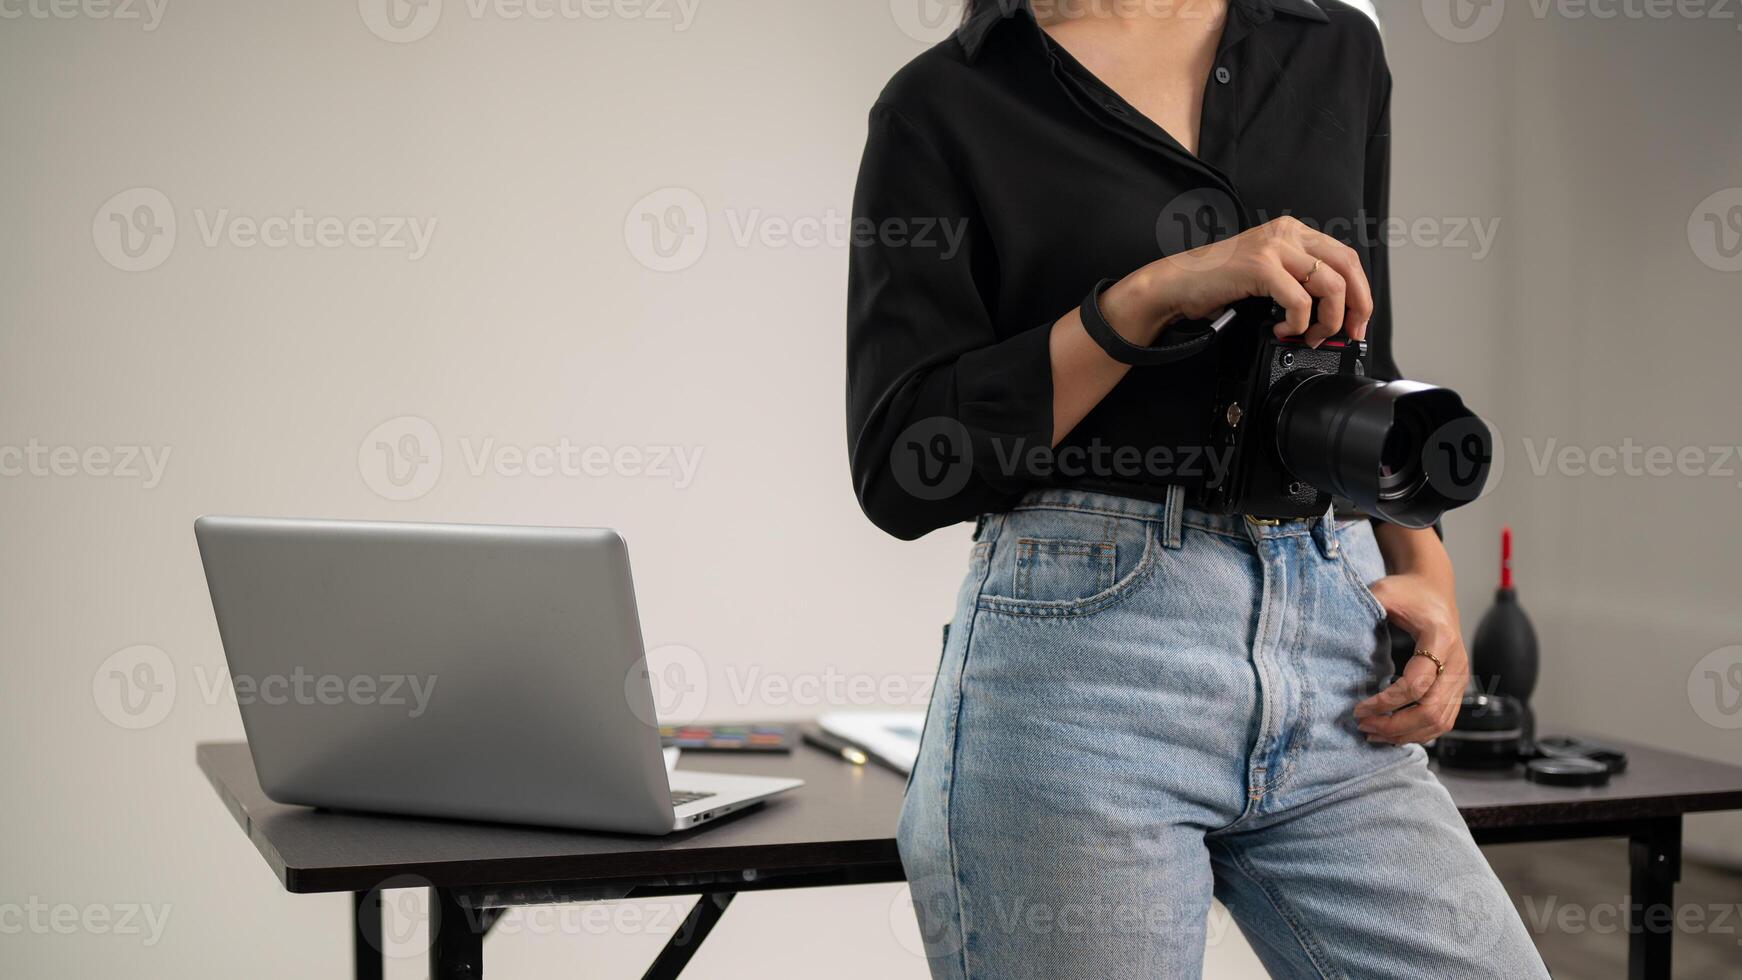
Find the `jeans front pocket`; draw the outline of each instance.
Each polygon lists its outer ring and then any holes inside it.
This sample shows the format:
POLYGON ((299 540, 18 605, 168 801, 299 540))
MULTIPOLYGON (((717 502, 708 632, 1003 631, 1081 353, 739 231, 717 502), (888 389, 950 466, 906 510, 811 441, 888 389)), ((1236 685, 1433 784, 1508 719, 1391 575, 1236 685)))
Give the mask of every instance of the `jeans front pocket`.
POLYGON ((1033 538, 1019 538, 1016 542, 1015 569, 1012 598, 1033 601, 1075 600, 1100 593, 1111 587, 1116 579, 1118 549, 1116 542, 1033 538))
POLYGON ((1371 526, 1366 520, 1338 527, 1341 563, 1358 599, 1376 621, 1385 622, 1386 612, 1368 586, 1386 574, 1384 561, 1371 526))
POLYGON ((1150 522, 1121 515, 1057 508, 1020 508, 1004 516, 990 542, 989 570, 978 597, 980 609, 1013 615, 1052 617, 1086 615, 1112 604, 1139 585, 1154 567, 1156 529, 1150 522))

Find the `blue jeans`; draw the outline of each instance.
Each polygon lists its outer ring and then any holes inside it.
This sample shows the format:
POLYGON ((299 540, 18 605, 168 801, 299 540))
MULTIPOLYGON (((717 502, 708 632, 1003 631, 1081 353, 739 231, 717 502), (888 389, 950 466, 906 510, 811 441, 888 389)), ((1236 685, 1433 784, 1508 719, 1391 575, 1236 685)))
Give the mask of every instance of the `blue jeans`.
POLYGON ((1325 518, 1268 525, 1187 509, 1176 490, 1166 505, 1085 492, 1045 490, 981 521, 943 656, 897 835, 933 977, 957 980, 1194 977, 1201 973, 1211 895, 1223 902, 1273 977, 1544 978, 1548 975, 1521 921, 1418 747, 1369 744, 1350 716, 1355 702, 1383 688, 1392 671, 1382 610, 1365 585, 1385 573, 1368 524, 1325 518))

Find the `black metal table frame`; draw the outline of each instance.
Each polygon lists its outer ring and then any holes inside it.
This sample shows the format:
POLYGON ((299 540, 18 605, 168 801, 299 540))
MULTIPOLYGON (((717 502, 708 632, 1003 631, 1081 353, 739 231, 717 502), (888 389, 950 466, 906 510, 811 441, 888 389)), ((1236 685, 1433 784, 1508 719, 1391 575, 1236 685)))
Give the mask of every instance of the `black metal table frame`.
MULTIPOLYGON (((697 895, 701 897, 646 972, 642 980, 668 980, 679 976, 736 895, 743 891, 883 883, 904 880, 899 863, 836 870, 704 875, 654 884, 633 882, 570 882, 520 883, 495 887, 430 887, 430 976, 436 980, 476 980, 483 975, 482 942, 503 909, 516 907, 567 904, 599 900, 697 895)), ((1630 887, 1627 910, 1629 980, 1669 980, 1675 918, 1674 887, 1680 877, 1682 818, 1678 815, 1611 821, 1539 824, 1471 829, 1479 844, 1505 844, 1593 838, 1625 838, 1629 841, 1630 887)), ((382 934, 380 891, 353 893, 354 970, 357 980, 382 980, 385 962, 377 941, 382 934)))

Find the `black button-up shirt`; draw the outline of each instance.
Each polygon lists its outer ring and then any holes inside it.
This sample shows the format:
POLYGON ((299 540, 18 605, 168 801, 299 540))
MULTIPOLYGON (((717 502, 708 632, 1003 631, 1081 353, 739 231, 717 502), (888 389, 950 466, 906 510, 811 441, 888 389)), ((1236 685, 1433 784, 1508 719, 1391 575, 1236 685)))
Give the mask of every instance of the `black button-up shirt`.
POLYGON ((1204 98, 1196 156, 1113 92, 1040 30, 1025 2, 980 0, 980 8, 957 32, 898 71, 874 104, 855 196, 848 307, 848 423, 853 478, 862 507, 878 526, 905 539, 1003 507, 1035 485, 1071 485, 1155 499, 1170 482, 1196 487, 1215 475, 1208 455, 1210 352, 1167 366, 1134 368, 1053 452, 1049 330, 1097 281, 1289 214, 1359 250, 1377 303, 1369 328, 1375 376, 1392 377, 1386 238, 1390 78, 1376 26, 1363 14, 1334 0, 1232 0, 1204 98))

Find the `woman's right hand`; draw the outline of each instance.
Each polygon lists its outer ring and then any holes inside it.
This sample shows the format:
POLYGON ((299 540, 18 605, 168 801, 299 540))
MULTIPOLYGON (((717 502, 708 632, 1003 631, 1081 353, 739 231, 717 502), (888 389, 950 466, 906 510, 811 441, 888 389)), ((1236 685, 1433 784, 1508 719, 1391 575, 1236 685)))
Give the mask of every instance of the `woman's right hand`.
POLYGON ((1364 339, 1374 305, 1370 287, 1356 250, 1292 217, 1282 217, 1223 240, 1152 262, 1105 290, 1101 307, 1111 326, 1138 345, 1151 345, 1164 327, 1179 320, 1212 318, 1237 300, 1269 296, 1287 315, 1274 329, 1278 338, 1299 337, 1312 348, 1341 330, 1355 340, 1364 339), (1318 301, 1318 319, 1312 322, 1314 300, 1318 301))
MULTIPOLYGON (((1341 329, 1354 339, 1364 339, 1374 304, 1367 279, 1355 250, 1287 216, 1207 246, 1169 256, 1138 269, 1106 289, 1098 299, 1100 311, 1114 329, 1134 345, 1153 346, 1164 328, 1177 320, 1212 318, 1237 300, 1268 296, 1287 313, 1274 329, 1278 338, 1299 337, 1314 348, 1341 329), (1318 302, 1318 322, 1312 322, 1314 300, 1318 302)), ((1126 374, 1130 366, 1109 356, 1085 330, 1075 307, 1056 322, 1050 336, 1054 411, 1052 445, 1058 445, 1126 374)))

